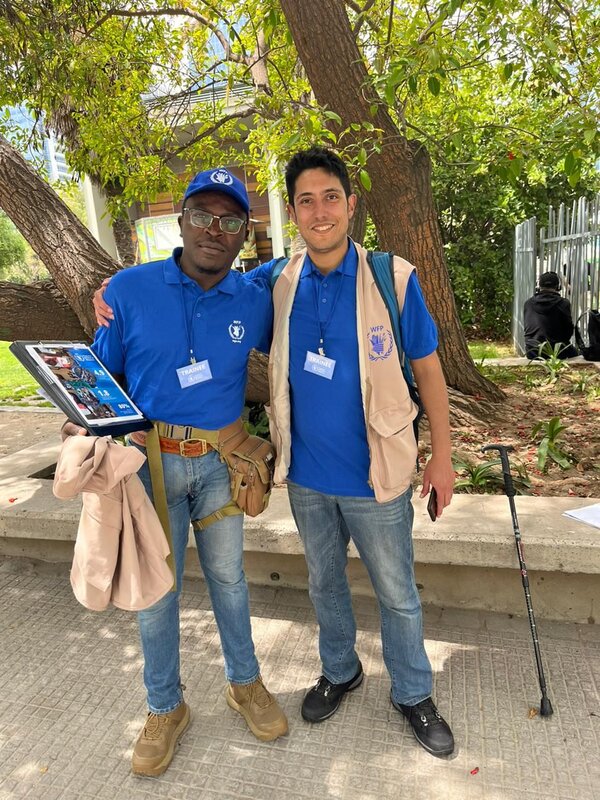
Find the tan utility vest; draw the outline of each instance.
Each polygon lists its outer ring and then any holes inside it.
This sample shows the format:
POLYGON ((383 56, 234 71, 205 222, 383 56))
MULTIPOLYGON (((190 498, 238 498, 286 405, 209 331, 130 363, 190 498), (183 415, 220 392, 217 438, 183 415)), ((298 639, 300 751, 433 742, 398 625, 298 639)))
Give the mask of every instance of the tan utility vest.
MULTIPOLYGON (((361 391, 370 457, 369 480, 378 502, 386 502, 402 494, 409 486, 416 461, 417 451, 412 422, 418 410, 409 395, 392 334, 388 310, 378 289, 367 261, 367 250, 355 243, 358 255, 357 283, 357 330, 361 391), (386 344, 384 357, 371 347, 371 336, 383 336, 386 344)), ((289 379, 289 341, 290 317, 295 295, 306 254, 305 250, 294 255, 282 271, 273 288, 274 322, 273 342, 269 358, 270 407, 269 412, 271 436, 277 452, 274 480, 280 482, 286 480, 291 460, 291 413, 289 379)), ((394 279, 399 308, 403 308, 407 284, 414 267, 400 257, 394 257, 394 279)))

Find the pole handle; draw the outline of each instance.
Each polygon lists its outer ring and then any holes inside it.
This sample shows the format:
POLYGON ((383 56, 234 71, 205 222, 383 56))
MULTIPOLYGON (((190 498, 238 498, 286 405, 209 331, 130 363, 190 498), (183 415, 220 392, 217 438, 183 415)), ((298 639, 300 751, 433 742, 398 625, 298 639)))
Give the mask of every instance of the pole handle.
POLYGON ((498 451, 501 461, 506 495, 510 498, 513 498, 516 494, 510 470, 510 464, 508 456, 508 453, 514 451, 514 447, 511 445, 492 444, 481 447, 481 452, 484 453, 488 451, 494 450, 498 451))

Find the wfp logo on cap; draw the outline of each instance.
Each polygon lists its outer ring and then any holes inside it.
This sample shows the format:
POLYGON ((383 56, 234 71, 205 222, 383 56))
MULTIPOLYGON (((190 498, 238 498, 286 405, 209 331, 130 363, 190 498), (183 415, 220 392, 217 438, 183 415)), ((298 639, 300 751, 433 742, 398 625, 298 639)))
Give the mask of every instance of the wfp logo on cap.
POLYGON ((218 169, 211 173, 210 180, 214 183, 220 185, 233 185, 233 176, 227 171, 223 169, 218 169))

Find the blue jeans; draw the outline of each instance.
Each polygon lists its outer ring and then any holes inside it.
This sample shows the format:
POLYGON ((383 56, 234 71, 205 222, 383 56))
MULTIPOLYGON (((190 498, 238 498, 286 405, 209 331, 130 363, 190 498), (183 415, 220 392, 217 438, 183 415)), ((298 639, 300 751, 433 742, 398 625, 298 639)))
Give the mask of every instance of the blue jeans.
MULTIPOLYGON (((179 601, 191 519, 202 519, 230 501, 230 488, 227 467, 213 450, 202 456, 188 459, 174 454, 162 454, 162 460, 177 575, 178 592, 170 592, 153 606, 139 613, 138 617, 144 660, 144 681, 147 692, 149 710, 163 715, 181 704, 179 601)), ((204 532, 195 532, 196 544, 220 636, 225 663, 226 679, 232 683, 249 684, 259 677, 259 667, 255 654, 251 630, 248 590, 243 569, 243 515, 229 516, 212 524, 204 532)), ((138 473, 150 497, 152 493, 148 467, 146 462, 138 473)))
POLYGON ((380 608, 383 657, 391 679, 393 701, 411 706, 430 696, 432 689, 432 672, 423 641, 421 604, 414 576, 412 536, 413 509, 411 503, 412 489, 390 502, 377 503, 374 498, 350 497, 328 495, 288 482, 288 491, 293 515, 304 545, 309 574, 309 592, 319 624, 319 648, 324 676, 333 683, 347 682, 357 673, 359 660, 355 649, 356 627, 346 573, 348 543, 352 539, 369 574, 380 608))

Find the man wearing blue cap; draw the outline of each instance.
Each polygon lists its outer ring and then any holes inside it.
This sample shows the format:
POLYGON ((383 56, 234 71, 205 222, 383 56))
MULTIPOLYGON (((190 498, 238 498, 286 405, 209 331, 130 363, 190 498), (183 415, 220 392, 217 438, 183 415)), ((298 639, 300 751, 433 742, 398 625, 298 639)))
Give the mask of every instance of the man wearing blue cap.
MULTIPOLYGON (((184 247, 175 249, 171 258, 129 268, 115 275, 106 289, 106 300, 113 310, 114 323, 98 330, 93 347, 97 355, 115 376, 124 376, 129 394, 147 417, 157 422, 178 588, 139 616, 149 714, 133 751, 132 772, 153 777, 165 771, 171 761, 176 742, 189 723, 190 711, 183 699, 179 658, 179 600, 190 521, 205 519, 229 503, 230 485, 227 467, 211 443, 222 441, 239 422, 244 403, 248 358, 253 347, 268 352, 272 325, 272 309, 269 289, 248 281, 231 268, 245 238, 250 205, 244 184, 223 167, 198 173, 187 188, 179 223, 184 247)), ((287 733, 287 720, 281 708, 263 685, 252 639, 247 586, 243 569, 242 514, 223 517, 194 535, 221 640, 227 681, 226 701, 241 714, 256 737, 267 742, 287 733)), ((149 496, 153 495, 148 463, 139 471, 149 496)), ((134 445, 143 446, 143 439, 133 437, 134 445)), ((78 432, 68 423, 64 433, 78 432)))

